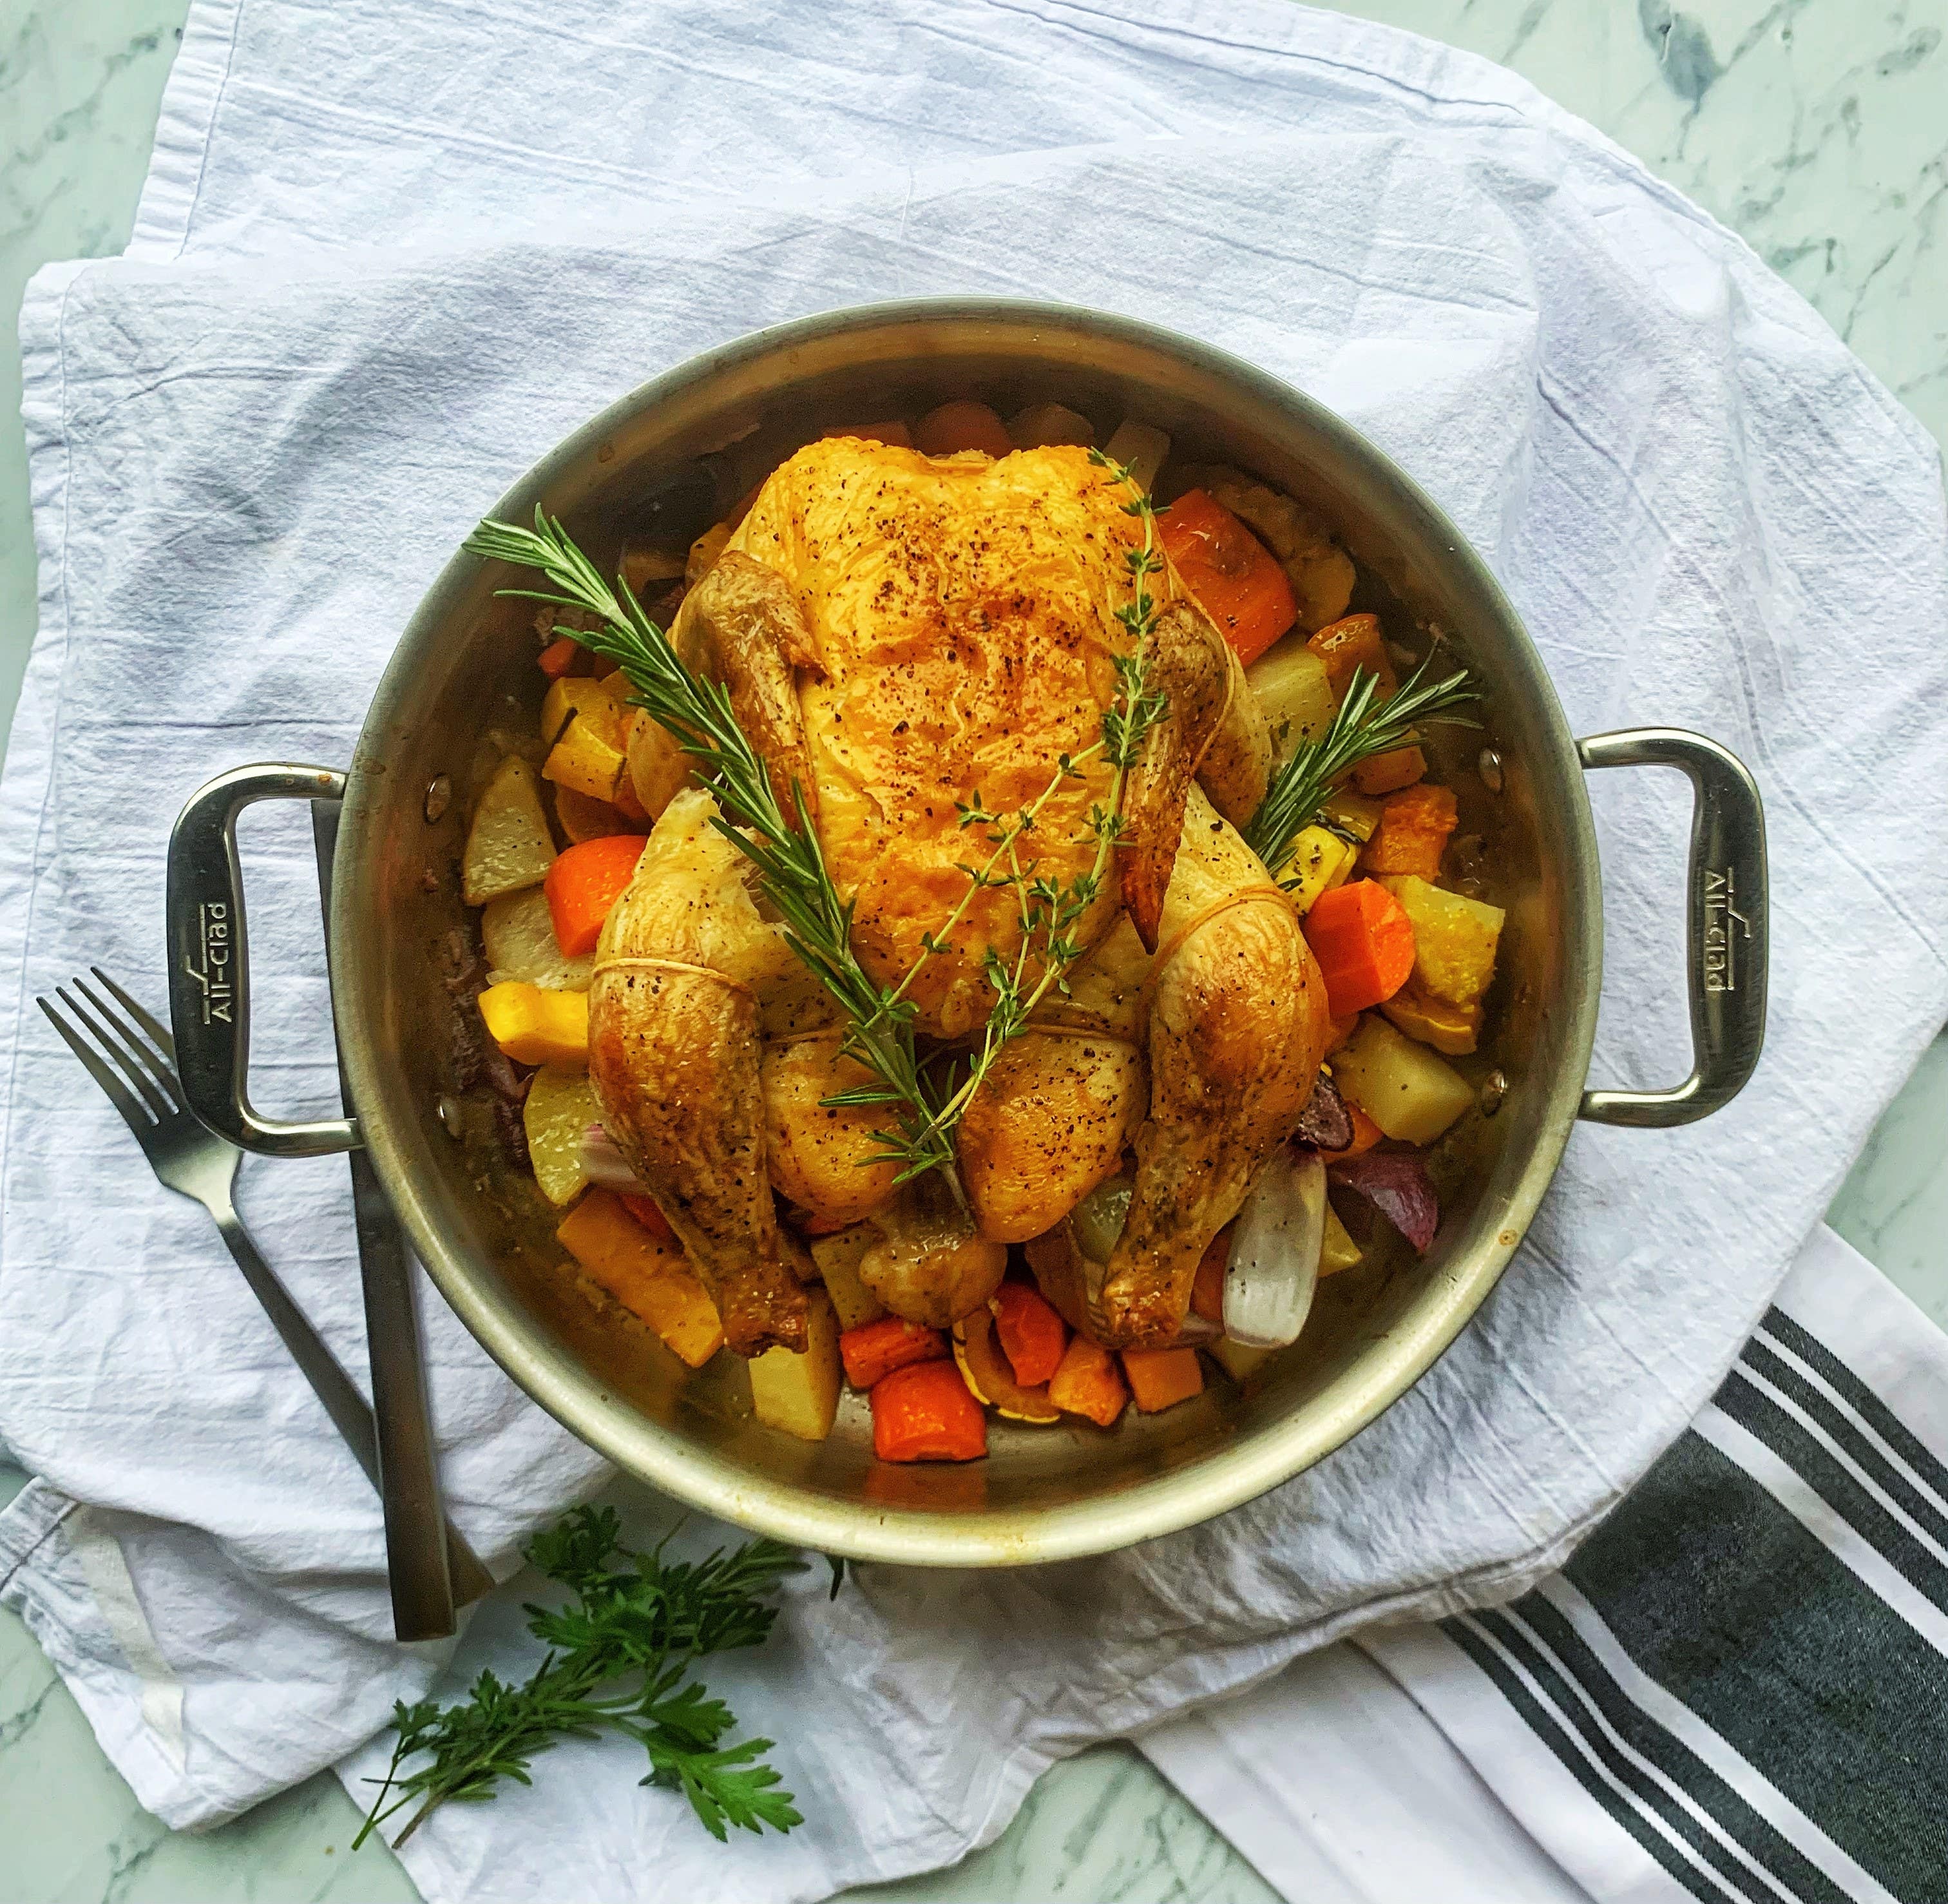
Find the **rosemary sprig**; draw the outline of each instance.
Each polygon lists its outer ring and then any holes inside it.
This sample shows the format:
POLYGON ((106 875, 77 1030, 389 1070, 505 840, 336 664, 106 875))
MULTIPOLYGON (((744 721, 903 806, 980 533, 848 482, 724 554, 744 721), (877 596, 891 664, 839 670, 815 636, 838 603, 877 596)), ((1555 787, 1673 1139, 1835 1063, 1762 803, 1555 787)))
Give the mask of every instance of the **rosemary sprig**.
POLYGON ((841 899, 797 788, 790 790, 796 818, 790 820, 765 764, 734 720, 727 689, 690 671, 619 576, 613 591, 560 524, 538 509, 534 530, 489 520, 481 523, 464 545, 478 556, 540 570, 556 591, 504 590, 499 592, 592 613, 603 625, 575 638, 623 669, 634 691, 631 699, 665 727, 699 766, 724 813, 715 823, 755 865, 764 891, 780 913, 791 949, 838 1003, 848 1021, 847 1047, 877 1081, 852 1101, 886 1104, 898 1129, 879 1134, 887 1151, 902 1160, 902 1179, 941 1168, 962 1201, 948 1123, 943 1123, 945 1082, 917 1051, 913 1006, 868 975, 851 945, 851 902, 841 899))
POLYGON ((1297 834, 1317 819, 1332 786, 1358 762, 1407 744, 1418 724, 1437 721, 1473 727, 1479 723, 1453 710, 1480 697, 1465 668, 1438 680, 1428 679, 1435 658, 1431 654, 1421 663, 1391 699, 1380 700, 1379 676, 1364 668, 1357 669, 1335 718, 1322 737, 1301 746, 1273 775, 1269 787, 1242 837, 1276 878, 1283 872, 1297 834))
POLYGON ((556 1609, 528 1605, 530 1630, 550 1648, 535 1673, 517 1686, 483 1671, 465 1701, 442 1710, 434 1701, 395 1704, 395 1744, 389 1764, 353 1849, 405 1807, 416 1807, 394 1844, 402 1844, 441 1803, 489 1800, 506 1778, 529 1784, 532 1758, 563 1738, 620 1731, 644 1746, 650 1769, 641 1783, 684 1791, 704 1827, 722 1842, 728 1827, 786 1832, 803 1819, 763 1756, 774 1742, 763 1738, 721 1745, 735 1723, 730 1710, 690 1673, 693 1662, 707 1654, 762 1643, 777 1617, 765 1597, 805 1564, 791 1549, 762 1539, 695 1563, 665 1561, 662 1546, 642 1555, 622 1548, 616 1510, 580 1507, 529 1546, 526 1558, 549 1579, 569 1588, 573 1599, 556 1609), (405 1762, 423 1753, 430 1760, 410 1772, 405 1762))

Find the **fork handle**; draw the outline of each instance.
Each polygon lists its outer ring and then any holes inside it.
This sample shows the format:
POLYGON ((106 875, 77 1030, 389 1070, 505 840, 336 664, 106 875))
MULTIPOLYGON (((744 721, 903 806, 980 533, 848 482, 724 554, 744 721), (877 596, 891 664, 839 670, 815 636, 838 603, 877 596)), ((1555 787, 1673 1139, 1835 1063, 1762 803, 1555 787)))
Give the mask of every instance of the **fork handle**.
MULTIPOLYGON (((207 1203, 221 1235, 250 1290, 368 1477, 383 1499, 377 1429, 373 1412, 319 1334, 260 1254, 233 1206, 225 1200, 207 1203)), ((493 1578, 448 1519, 445 1529, 455 1602, 467 1604, 493 1587, 493 1578)))

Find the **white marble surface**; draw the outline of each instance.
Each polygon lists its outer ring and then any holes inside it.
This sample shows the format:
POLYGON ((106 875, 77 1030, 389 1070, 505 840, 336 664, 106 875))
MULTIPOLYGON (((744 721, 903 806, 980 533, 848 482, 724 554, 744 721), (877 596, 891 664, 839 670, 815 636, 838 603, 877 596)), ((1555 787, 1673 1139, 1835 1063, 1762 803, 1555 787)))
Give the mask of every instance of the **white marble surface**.
MULTIPOLYGON (((1381 0, 1350 9, 1501 60, 1603 130, 1741 234, 1805 295, 1937 436, 1948 443, 1948 0, 1857 5, 1837 0, 1714 0, 1681 11, 1663 0, 1381 0)), ((140 1810, 18 1621, 0 1614, 0 1894, 11 1904, 101 1899, 142 1904, 219 1904, 230 1899, 407 1900, 413 1888, 382 1847, 348 1853, 355 1815, 334 1781, 321 1776, 222 1830, 196 1838, 166 1832, 140 1810)), ((185 0, 0 0, 0 302, 11 317, 27 276, 44 259, 113 252, 126 241, 185 0)), ((1123 1899, 1143 1904, 1259 1904, 1274 1894, 1128 1747, 1094 1750, 1047 1774, 1002 1840, 951 1871, 855 1895, 882 1900, 1123 1899)), ((1948 1042, 1938 1042, 1893 1104, 1832 1207, 1834 1224, 1944 1327, 1948 1319, 1948 1042)), ((35 621, 33 570, 18 425, 18 365, 11 346, 0 357, 0 706, 9 710, 35 621)), ((0 1500, 18 1483, 0 1470, 0 1500)))

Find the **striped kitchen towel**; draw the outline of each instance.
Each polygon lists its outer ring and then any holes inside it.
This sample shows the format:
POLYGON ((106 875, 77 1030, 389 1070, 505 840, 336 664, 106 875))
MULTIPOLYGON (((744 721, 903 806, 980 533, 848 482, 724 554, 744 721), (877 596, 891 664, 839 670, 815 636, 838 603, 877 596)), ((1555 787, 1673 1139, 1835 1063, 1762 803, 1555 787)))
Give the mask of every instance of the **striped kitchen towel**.
POLYGON ((1379 1904, 1494 1899, 1496 1904, 1556 1904, 1582 1894, 1613 1904, 1788 1900, 1790 1904, 1948 1904, 1948 1337, 1832 1232, 1818 1232, 1714 1400, 1562 1570, 1514 1602, 1416 1627, 1384 1628, 1295 1668, 1263 1688, 1140 1742, 1287 1896, 1379 1904))

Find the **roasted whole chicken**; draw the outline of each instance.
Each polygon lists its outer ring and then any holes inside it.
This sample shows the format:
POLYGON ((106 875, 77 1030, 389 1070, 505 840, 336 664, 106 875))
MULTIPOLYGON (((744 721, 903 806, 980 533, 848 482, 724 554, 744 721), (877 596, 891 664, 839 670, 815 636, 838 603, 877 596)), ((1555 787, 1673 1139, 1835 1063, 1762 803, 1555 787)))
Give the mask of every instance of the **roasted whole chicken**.
MULTIPOLYGON (((1122 1232, 1083 1292, 1093 1335, 1112 1346, 1162 1346, 1180 1337, 1200 1258, 1300 1122, 1329 1040, 1326 992, 1293 904, 1239 836, 1267 787, 1272 743, 1234 651, 1166 561, 1155 577, 1146 679, 1166 703, 1128 772, 1111 872, 1072 930, 1084 954, 995 1061, 957 1125, 954 1163, 899 1186, 879 1138, 882 1109, 827 1101, 862 1079, 838 1009, 805 971, 668 734, 640 713, 626 741, 630 779, 656 825, 597 947, 588 1002, 588 1073, 607 1133, 658 1204, 715 1300, 729 1346, 746 1356, 806 1341, 809 1265, 776 1209, 781 1197, 810 1235, 867 1219, 879 1232, 858 1274, 893 1315, 942 1327, 981 1307, 1003 1280, 1009 1244, 1048 1235, 1134 1151, 1134 1186, 1122 1232)), ((972 880, 970 813, 1034 813, 1013 848, 1025 877, 1065 886, 1090 868, 1114 777, 1100 739, 1131 636, 1119 617, 1141 530, 1117 483, 1078 446, 944 456, 842 436, 810 444, 775 470, 680 607, 669 638, 692 669, 724 684, 735 715, 853 906, 852 945, 876 982, 903 989, 926 1045, 948 1062, 978 1041, 997 1001, 992 971, 1023 959, 1021 887, 972 880)))

